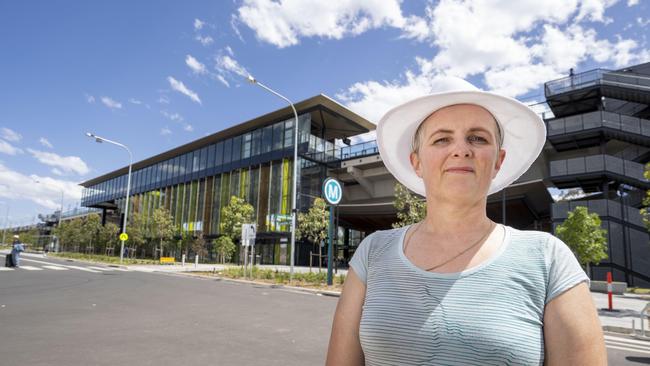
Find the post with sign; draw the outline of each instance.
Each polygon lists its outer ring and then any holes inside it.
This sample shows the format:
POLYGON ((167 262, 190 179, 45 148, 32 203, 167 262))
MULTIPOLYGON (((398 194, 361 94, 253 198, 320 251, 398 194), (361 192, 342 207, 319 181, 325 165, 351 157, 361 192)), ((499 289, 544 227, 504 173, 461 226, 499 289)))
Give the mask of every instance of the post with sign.
POLYGON ((340 182, 333 178, 327 178, 323 184, 323 194, 326 201, 330 206, 330 213, 328 229, 328 257, 327 265, 328 269, 327 274, 327 285, 330 286, 333 284, 333 269, 332 265, 333 257, 333 248, 334 224, 334 207, 339 204, 342 198, 342 187, 340 182))
POLYGON ((250 273, 252 278, 252 273, 254 262, 254 246, 256 235, 256 224, 242 224, 242 244, 244 251, 244 274, 247 274, 248 263, 250 262, 251 266, 250 273), (248 259, 248 247, 251 246, 251 253, 252 253, 250 261, 248 259))

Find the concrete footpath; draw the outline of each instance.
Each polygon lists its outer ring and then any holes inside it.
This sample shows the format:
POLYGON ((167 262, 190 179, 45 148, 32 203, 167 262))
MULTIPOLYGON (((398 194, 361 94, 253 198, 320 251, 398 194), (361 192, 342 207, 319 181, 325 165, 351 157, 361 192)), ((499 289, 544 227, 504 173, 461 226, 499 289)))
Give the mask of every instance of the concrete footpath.
MULTIPOLYGON (((650 340, 650 319, 640 319, 640 313, 650 302, 650 295, 640 295, 628 293, 621 295, 613 295, 613 312, 606 310, 608 306, 607 294, 592 292, 592 297, 598 311, 599 317, 604 331, 633 335, 643 338, 641 329, 645 329, 645 336, 650 340)), ((210 272, 219 271, 232 265, 209 264, 188 262, 184 265, 178 263, 166 265, 131 265, 127 266, 108 264, 108 266, 120 267, 142 272, 155 272, 173 274, 190 274, 194 272, 210 272)), ((324 295, 335 296, 339 295, 337 291, 315 290, 297 287, 290 287, 294 290, 319 293, 324 295)), ((290 272, 290 266, 270 265, 258 265, 257 268, 285 272, 290 272)), ((311 268, 295 266, 294 273, 308 273, 311 268)), ((24 253, 28 257, 44 257, 43 254, 24 253)), ((335 276, 342 274, 347 275, 347 270, 340 269, 335 272, 335 276)), ((89 262, 65 259, 71 261, 98 264, 98 262, 89 262)), ((312 268, 312 272, 317 272, 319 268, 312 268)), ((234 280, 238 282, 252 282, 244 280, 234 280)), ((321 270, 327 272, 326 267, 321 270)), ((6 251, 0 251, 1 255, 6 251)), ((59 259, 63 258, 53 257, 59 259)))

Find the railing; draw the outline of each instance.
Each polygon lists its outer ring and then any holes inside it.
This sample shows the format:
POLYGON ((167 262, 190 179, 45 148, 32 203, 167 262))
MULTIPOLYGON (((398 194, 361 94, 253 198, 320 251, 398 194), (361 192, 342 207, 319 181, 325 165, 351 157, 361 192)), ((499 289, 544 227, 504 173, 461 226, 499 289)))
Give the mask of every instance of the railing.
POLYGON ((556 177, 596 172, 602 172, 606 171, 625 176, 644 183, 649 183, 643 176, 644 170, 644 165, 612 156, 600 154, 563 160, 550 161, 550 177, 556 177))
POLYGON ((548 136, 553 136, 558 135, 601 127, 628 132, 650 137, 650 120, 633 117, 611 112, 601 111, 592 112, 561 118, 553 119, 546 121, 547 126, 548 136))
POLYGON ((627 198, 625 198, 623 207, 622 208, 620 201, 606 199, 586 200, 576 201, 558 202, 552 204, 552 219, 564 219, 568 218, 568 212, 571 211, 580 206, 588 208, 589 212, 598 214, 601 217, 607 217, 607 216, 628 222, 631 224, 641 227, 645 227, 640 213, 638 209, 629 205, 627 198))
POLYGON ((614 85, 631 85, 650 90, 650 77, 638 74, 626 72, 619 72, 603 69, 596 69, 572 75, 545 83, 545 93, 546 97, 552 96, 570 91, 584 88, 589 86, 605 84, 614 85))
POLYGON ((374 140, 340 148, 340 155, 342 160, 344 160, 377 154, 379 153, 377 144, 376 140, 374 140))

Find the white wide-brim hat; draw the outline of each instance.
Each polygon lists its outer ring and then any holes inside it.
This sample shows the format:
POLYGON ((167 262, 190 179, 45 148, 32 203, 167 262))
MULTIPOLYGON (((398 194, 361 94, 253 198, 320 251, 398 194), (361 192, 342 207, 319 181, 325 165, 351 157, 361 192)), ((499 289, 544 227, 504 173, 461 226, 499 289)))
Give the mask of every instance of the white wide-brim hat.
POLYGON ((437 93, 415 99, 393 108, 382 117, 377 126, 377 143, 381 157, 386 167, 398 181, 415 193, 425 196, 425 188, 423 180, 414 171, 409 158, 414 135, 419 125, 432 113, 444 107, 460 104, 473 104, 483 107, 494 116, 502 131, 503 143, 502 147, 506 152, 506 157, 499 171, 490 186, 488 194, 495 193, 508 186, 526 172, 541 152, 546 140, 546 128, 544 122, 533 110, 515 99, 480 90, 468 82, 457 78, 443 77, 434 82, 437 93))

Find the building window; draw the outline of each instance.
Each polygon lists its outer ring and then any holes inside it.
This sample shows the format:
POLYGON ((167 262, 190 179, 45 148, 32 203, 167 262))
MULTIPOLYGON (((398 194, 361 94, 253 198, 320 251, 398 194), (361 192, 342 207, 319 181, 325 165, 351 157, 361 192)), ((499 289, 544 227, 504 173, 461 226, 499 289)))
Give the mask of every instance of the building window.
POLYGON ((228 164, 231 162, 232 144, 232 139, 227 139, 224 143, 223 162, 223 164, 228 164))
POLYGON ((273 125, 273 150, 281 150, 283 147, 283 132, 284 122, 280 122, 273 125))
POLYGON ((207 164, 208 165, 205 167, 209 169, 214 167, 215 165, 215 144, 211 144, 208 148, 207 153, 207 164))
POLYGON ((233 138, 232 153, 232 162, 237 162, 241 159, 242 141, 242 136, 237 136, 233 138))
POLYGON ((266 126, 262 131, 262 153, 267 153, 271 151, 272 149, 272 137, 273 127, 272 125, 270 126, 266 126))
POLYGON ((243 137, 243 141, 242 158, 245 159, 249 158, 251 156, 252 144, 252 133, 248 132, 250 133, 246 133, 243 137))

